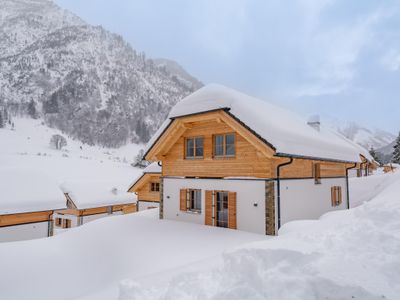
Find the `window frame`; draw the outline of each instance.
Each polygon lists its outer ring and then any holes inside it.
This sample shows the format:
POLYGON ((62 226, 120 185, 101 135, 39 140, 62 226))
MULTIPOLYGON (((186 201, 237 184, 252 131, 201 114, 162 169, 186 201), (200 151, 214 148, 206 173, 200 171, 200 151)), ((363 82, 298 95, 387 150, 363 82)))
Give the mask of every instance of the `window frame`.
POLYGON ((158 182, 150 182, 150 192, 160 192, 160 183, 158 182))
POLYGON ((331 205, 332 207, 336 207, 340 206, 343 202, 342 186, 332 186, 331 189, 331 205))
POLYGON ((55 226, 58 227, 62 227, 62 219, 63 218, 57 217, 55 219, 55 226))
POLYGON ((188 212, 197 213, 201 213, 202 211, 202 193, 201 189, 186 189, 186 207, 188 212), (198 198, 199 196, 199 202, 200 206, 199 208, 192 208, 192 202, 194 207, 195 202, 196 204, 195 198, 192 198, 192 192, 196 193, 199 193, 198 198))
POLYGON ((204 159, 204 136, 194 136, 192 137, 185 137, 184 140, 184 153, 185 159, 193 160, 196 159, 204 159), (201 156, 197 155, 197 151, 196 142, 197 139, 201 139, 202 141, 202 152, 203 152, 201 156), (188 156, 188 152, 187 141, 189 140, 193 140, 193 156, 188 156))
POLYGON ((236 133, 234 132, 228 132, 230 133, 213 134, 212 137, 212 144, 213 150, 212 148, 213 158, 215 159, 234 158, 236 157, 236 141, 237 143, 236 133), (222 136, 223 138, 223 154, 221 155, 217 155, 216 152, 216 139, 218 136, 222 136), (234 139, 233 148, 234 146, 234 154, 227 154, 227 145, 226 140, 228 135, 229 136, 232 135, 234 139))

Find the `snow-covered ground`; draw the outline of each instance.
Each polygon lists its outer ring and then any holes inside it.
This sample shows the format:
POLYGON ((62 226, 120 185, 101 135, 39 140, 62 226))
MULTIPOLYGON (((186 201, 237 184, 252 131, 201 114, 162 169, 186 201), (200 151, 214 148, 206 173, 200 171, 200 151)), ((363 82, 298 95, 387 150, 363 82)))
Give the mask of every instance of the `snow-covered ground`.
MULTIPOLYGON (((400 294, 400 171, 392 174, 381 174, 364 178, 350 179, 350 190, 353 210, 326 214, 320 220, 288 222, 281 230, 279 237, 270 237, 232 230, 158 219, 158 209, 132 214, 100 219, 51 238, 0 244, 0 299, 62 299, 99 300, 117 299, 121 300, 176 299, 397 299, 400 294)), ((16 119, 16 131, 0 129, 0 174, 6 177, 5 169, 12 167, 31 170, 37 169, 50 175, 59 182, 67 180, 118 180, 122 186, 129 183, 141 172, 123 161, 131 160, 141 146, 131 145, 125 149, 112 150, 86 146, 69 139, 64 152, 50 149, 48 142, 52 134, 58 132, 41 125, 39 121, 16 119)))
POLYGON ((61 183, 65 181, 106 181, 119 182, 122 189, 127 189, 132 180, 140 174, 141 170, 131 167, 130 164, 139 150, 143 145, 132 144, 116 149, 111 149, 94 146, 89 146, 67 137, 58 130, 49 128, 42 124, 40 120, 36 120, 21 118, 14 118, 15 130, 11 130, 9 125, 6 129, 0 129, 0 174, 6 175, 4 169, 16 168, 22 171, 32 172, 39 171, 52 177, 57 183, 61 183), (67 146, 61 150, 56 150, 50 147, 50 139, 53 134, 62 134, 67 140, 67 146))
POLYGON ((72 229, 64 234, 46 239, 0 244, 0 299, 118 299, 122 300, 147 299, 396 299, 400 292, 400 172, 360 179, 357 183, 360 187, 352 192, 353 200, 359 203, 361 197, 368 202, 351 210, 330 213, 315 221, 300 221, 289 223, 282 228, 279 237, 269 237, 232 230, 158 219, 156 209, 135 214, 107 218, 94 221, 84 226, 72 229), (362 188, 375 190, 380 189, 368 199, 360 192, 362 188))
POLYGON ((367 202, 351 210, 328 213, 319 220, 311 221, 298 221, 289 223, 281 229, 280 236, 269 240, 245 245, 238 249, 225 253, 221 264, 209 270, 179 274, 163 285, 156 283, 150 288, 140 285, 140 281, 126 280, 120 283, 120 300, 171 299, 298 299, 399 299, 400 291, 400 173, 395 174, 379 175, 352 181, 351 184, 358 187, 352 191, 353 200, 359 204, 363 200, 367 202), (371 196, 366 196, 367 191, 371 196))

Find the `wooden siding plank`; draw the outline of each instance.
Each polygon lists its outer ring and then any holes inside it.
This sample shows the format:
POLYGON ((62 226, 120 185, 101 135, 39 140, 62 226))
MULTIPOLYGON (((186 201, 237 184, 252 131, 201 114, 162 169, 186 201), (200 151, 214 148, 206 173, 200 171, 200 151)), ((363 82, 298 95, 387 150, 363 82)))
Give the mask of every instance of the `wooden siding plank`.
POLYGON ((228 195, 228 228, 233 229, 237 229, 237 202, 237 196, 236 192, 229 192, 228 195))
POLYGON ((206 190, 205 193, 205 225, 213 226, 214 225, 213 218, 213 192, 208 190, 206 190))

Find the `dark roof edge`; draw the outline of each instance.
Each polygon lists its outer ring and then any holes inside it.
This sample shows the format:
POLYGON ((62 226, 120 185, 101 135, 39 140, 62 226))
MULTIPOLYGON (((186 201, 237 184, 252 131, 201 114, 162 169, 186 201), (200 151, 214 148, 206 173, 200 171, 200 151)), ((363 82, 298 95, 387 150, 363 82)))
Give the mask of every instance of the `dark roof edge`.
POLYGON ((337 159, 333 159, 317 157, 301 155, 297 155, 284 153, 276 153, 275 156, 280 157, 290 157, 300 159, 316 160, 333 162, 342 163, 357 163, 359 162, 351 161, 341 160, 337 159))

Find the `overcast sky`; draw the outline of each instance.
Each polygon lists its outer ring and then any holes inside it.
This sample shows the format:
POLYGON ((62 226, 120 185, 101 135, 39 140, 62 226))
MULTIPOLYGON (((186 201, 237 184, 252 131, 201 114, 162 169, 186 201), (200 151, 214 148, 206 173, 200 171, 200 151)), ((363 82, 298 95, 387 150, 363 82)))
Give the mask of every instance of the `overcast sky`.
POLYGON ((274 101, 307 115, 314 113, 328 114, 344 120, 353 120, 362 125, 382 128, 395 133, 400 130, 400 1, 388 0, 383 1, 371 0, 350 1, 346 0, 295 0, 291 1, 271 0, 212 0, 196 1, 174 0, 54 0, 61 6, 73 12, 91 24, 100 25, 113 32, 120 34, 137 50, 146 52, 147 57, 153 58, 162 57, 176 60, 190 73, 205 83, 217 82, 256 96, 274 101))

